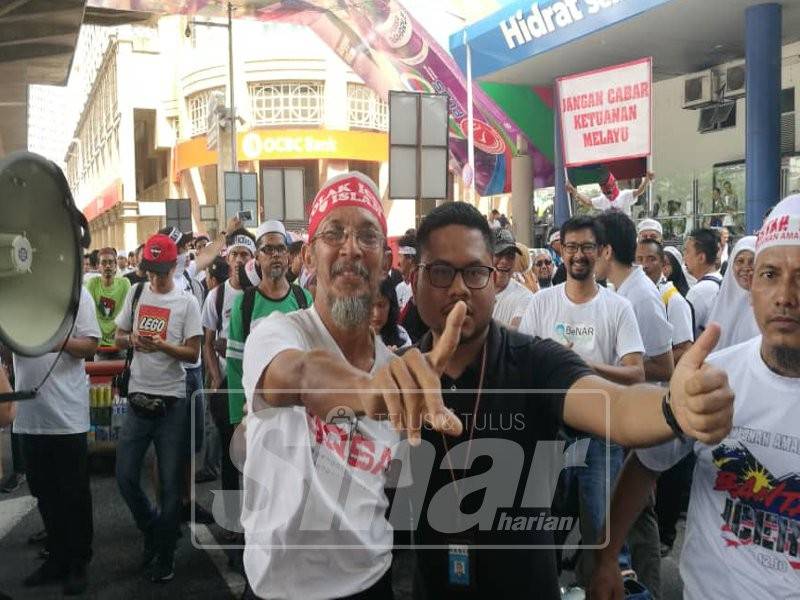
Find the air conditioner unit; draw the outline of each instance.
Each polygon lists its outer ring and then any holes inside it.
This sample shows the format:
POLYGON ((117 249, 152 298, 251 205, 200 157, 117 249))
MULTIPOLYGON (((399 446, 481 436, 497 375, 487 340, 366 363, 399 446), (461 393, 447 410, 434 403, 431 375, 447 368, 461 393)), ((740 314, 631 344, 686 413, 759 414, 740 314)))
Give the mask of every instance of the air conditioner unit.
POLYGON ((726 67, 725 72, 725 92, 724 94, 726 99, 733 99, 745 96, 745 74, 746 70, 744 61, 726 67))
POLYGON ((705 107, 715 102, 718 88, 717 83, 717 76, 710 70, 709 70, 687 76, 684 81, 683 109, 697 109, 705 107))

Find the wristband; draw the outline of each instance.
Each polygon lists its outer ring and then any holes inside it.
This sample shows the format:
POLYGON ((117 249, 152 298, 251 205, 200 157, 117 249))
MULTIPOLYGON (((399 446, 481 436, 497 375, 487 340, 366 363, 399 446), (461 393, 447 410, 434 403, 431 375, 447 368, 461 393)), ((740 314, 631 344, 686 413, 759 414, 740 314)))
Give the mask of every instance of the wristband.
POLYGON ((666 422, 675 435, 680 439, 683 439, 685 435, 676 418, 672 410, 670 401, 671 397, 670 391, 666 391, 668 392, 663 396, 661 405, 664 418, 666 422))

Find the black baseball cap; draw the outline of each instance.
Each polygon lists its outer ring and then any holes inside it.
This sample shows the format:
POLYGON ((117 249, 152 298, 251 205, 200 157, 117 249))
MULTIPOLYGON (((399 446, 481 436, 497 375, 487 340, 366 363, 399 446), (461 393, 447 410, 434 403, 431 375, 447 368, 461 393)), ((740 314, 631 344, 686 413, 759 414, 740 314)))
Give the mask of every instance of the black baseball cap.
POLYGON ((500 228, 493 231, 494 236, 493 243, 493 252, 495 255, 500 254, 512 248, 517 254, 522 255, 522 253, 517 246, 512 232, 508 229, 500 228))

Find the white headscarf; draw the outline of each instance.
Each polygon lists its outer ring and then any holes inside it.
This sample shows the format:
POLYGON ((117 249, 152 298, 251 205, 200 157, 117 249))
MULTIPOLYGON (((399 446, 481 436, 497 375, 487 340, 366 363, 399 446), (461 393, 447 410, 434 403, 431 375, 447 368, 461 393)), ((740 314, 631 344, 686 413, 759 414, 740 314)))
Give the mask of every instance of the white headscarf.
POLYGON ((745 250, 755 253, 756 241, 756 236, 746 236, 737 242, 730 256, 727 269, 718 295, 708 321, 720 323, 721 331, 721 336, 715 350, 720 350, 740 343, 760 335, 751 304, 751 297, 750 292, 740 287, 734 275, 734 265, 737 255, 745 250))

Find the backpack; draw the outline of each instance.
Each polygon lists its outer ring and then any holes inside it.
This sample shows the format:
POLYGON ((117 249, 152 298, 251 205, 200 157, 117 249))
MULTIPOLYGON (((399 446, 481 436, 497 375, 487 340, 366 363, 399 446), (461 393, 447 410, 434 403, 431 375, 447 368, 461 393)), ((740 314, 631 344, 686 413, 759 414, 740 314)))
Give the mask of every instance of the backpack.
MULTIPOLYGON (((248 338, 250 331, 254 308, 256 292, 258 294, 258 288, 254 286, 245 289, 241 307, 242 315, 242 324, 243 340, 248 338)), ((298 305, 301 310, 308 308, 308 301, 302 288, 294 284, 290 284, 290 289, 298 305)))
POLYGON ((218 286, 217 291, 215 298, 215 307, 217 318, 216 334, 218 338, 222 329, 224 298, 225 300, 225 283, 223 283, 218 286), (222 289, 220 294, 220 288, 222 289))
POLYGON ((204 302, 205 296, 204 290, 201 284, 186 271, 184 271, 183 276, 187 284, 185 290, 190 292, 197 300, 199 307, 202 308, 204 302))
MULTIPOLYGON (((120 397, 127 397, 130 378, 130 367, 134 352, 133 348, 129 346, 126 353, 125 363, 122 372, 116 377, 115 386, 120 397)), ((142 293, 145 282, 141 282, 136 285, 133 293, 131 305, 131 331, 133 331, 135 324, 135 319, 136 307, 142 293)))
POLYGON ((707 275, 703 277, 697 282, 699 283, 703 281, 711 281, 717 284, 717 286, 721 287, 722 281, 722 280, 710 275, 707 275))

